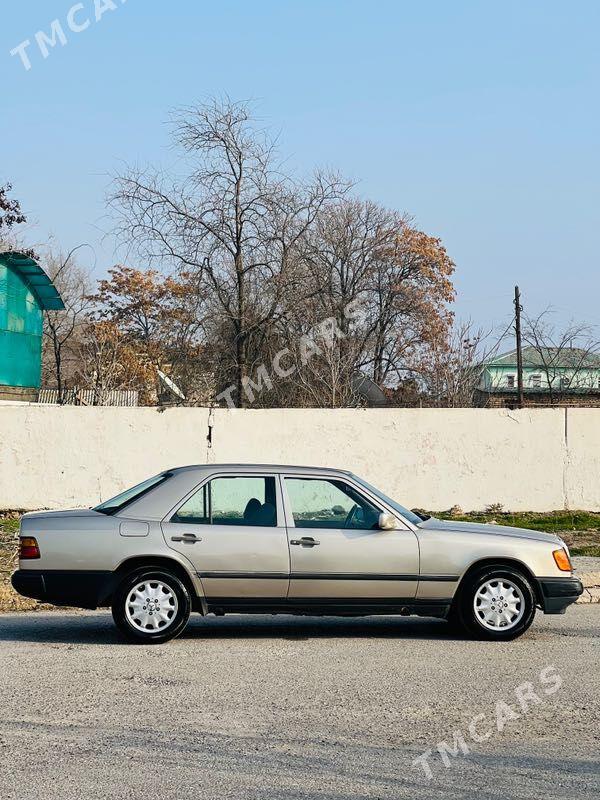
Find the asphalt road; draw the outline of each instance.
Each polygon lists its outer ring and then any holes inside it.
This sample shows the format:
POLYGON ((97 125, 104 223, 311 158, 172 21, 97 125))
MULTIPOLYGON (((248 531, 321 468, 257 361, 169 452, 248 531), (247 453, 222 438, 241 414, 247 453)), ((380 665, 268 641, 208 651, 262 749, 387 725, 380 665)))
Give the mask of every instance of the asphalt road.
POLYGON ((518 642, 504 644, 471 642, 450 637, 443 622, 410 618, 321 619, 277 617, 194 618, 182 638, 161 647, 121 645, 107 613, 50 613, 0 616, 0 798, 73 799, 103 798, 222 799, 318 798, 324 800, 355 798, 485 798, 512 799, 597 798, 600 794, 600 606, 573 607, 564 617, 538 617, 534 628, 518 642), (442 758, 436 745, 452 742, 455 731, 462 733, 469 753, 442 758), (435 751, 428 762, 432 778, 413 760, 429 749, 435 751), (519 703, 515 689, 528 681, 535 695, 519 703))

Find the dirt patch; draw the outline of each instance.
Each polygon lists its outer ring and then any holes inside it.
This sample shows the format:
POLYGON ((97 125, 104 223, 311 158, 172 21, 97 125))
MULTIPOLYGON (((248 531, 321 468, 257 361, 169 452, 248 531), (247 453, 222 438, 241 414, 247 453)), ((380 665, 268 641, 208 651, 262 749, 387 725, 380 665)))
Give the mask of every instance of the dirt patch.
POLYGON ((9 582, 3 580, 0 586, 0 612, 6 612, 29 611, 42 610, 51 608, 30 599, 22 597, 15 592, 9 582))
POLYGON ((596 530, 591 530, 587 531, 560 531, 556 533, 565 541, 568 546, 572 555, 575 556, 600 557, 600 532, 596 530))
POLYGON ((30 601, 17 595, 10 584, 10 575, 17 566, 17 549, 18 519, 13 516, 0 518, 0 611, 30 610, 35 605, 35 601, 30 601))
POLYGON ((10 576, 18 566, 18 545, 19 513, 14 513, 0 517, 0 612, 48 610, 52 607, 21 596, 14 591, 10 582, 10 576))

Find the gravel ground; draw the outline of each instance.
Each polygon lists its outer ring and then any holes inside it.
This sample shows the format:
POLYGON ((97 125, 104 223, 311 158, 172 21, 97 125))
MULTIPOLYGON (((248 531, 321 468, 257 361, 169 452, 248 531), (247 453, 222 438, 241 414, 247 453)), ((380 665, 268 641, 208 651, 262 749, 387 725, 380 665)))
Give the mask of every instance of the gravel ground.
POLYGON ((0 721, 0 798, 72 799, 89 798, 254 798, 318 798, 322 800, 353 798, 532 798, 591 798, 600 796, 600 685, 600 613, 597 606, 574 607, 563 617, 538 617, 531 632, 513 644, 480 643, 451 638, 444 622, 411 618, 322 619, 279 617, 194 618, 182 638, 160 647, 122 645, 106 612, 0 615, 0 666, 3 688, 0 721), (438 753, 429 761, 433 775, 429 782, 413 759, 445 739, 450 744, 455 730, 463 731, 470 750, 444 765, 438 753), (541 701, 497 731, 496 700, 506 701, 515 715, 520 712, 514 689, 529 680, 541 701), (564 684, 553 695, 546 695, 538 675, 552 664, 564 684), (467 729, 476 714, 484 714, 477 731, 494 730, 486 742, 473 743, 467 729))

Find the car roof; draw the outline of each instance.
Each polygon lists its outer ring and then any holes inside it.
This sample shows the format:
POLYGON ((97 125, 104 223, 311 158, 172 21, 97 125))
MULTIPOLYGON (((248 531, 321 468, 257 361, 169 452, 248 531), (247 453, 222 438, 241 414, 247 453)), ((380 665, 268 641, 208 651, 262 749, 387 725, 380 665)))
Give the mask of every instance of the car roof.
POLYGON ((210 463, 209 464, 189 465, 177 467, 165 471, 174 473, 188 471, 198 471, 215 470, 227 472, 255 472, 270 471, 274 472, 299 473, 315 472, 316 473, 342 473, 348 475, 353 474, 348 470, 327 467, 305 466, 294 465, 231 463, 218 464, 210 463))

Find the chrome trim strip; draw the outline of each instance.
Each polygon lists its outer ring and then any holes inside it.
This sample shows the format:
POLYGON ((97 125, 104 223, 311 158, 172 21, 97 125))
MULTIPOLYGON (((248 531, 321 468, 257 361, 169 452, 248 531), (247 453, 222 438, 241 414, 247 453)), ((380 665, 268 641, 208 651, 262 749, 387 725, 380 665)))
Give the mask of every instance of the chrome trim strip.
POLYGON ((285 572, 239 572, 217 571, 208 571, 206 572, 200 572, 196 573, 199 578, 235 579, 258 579, 262 580, 267 579, 289 579, 289 573, 285 572))
POLYGON ((368 581, 376 580, 389 581, 453 582, 458 582, 460 576, 452 575, 430 575, 375 573, 337 573, 315 572, 298 572, 289 574, 281 572, 243 572, 209 571, 196 573, 199 578, 251 579, 280 579, 301 580, 345 580, 368 581))
POLYGON ((290 579, 295 580, 342 580, 365 581, 381 580, 382 581, 415 581, 419 580, 419 576, 414 574, 366 573, 337 573, 315 572, 298 572, 290 574, 290 579))

